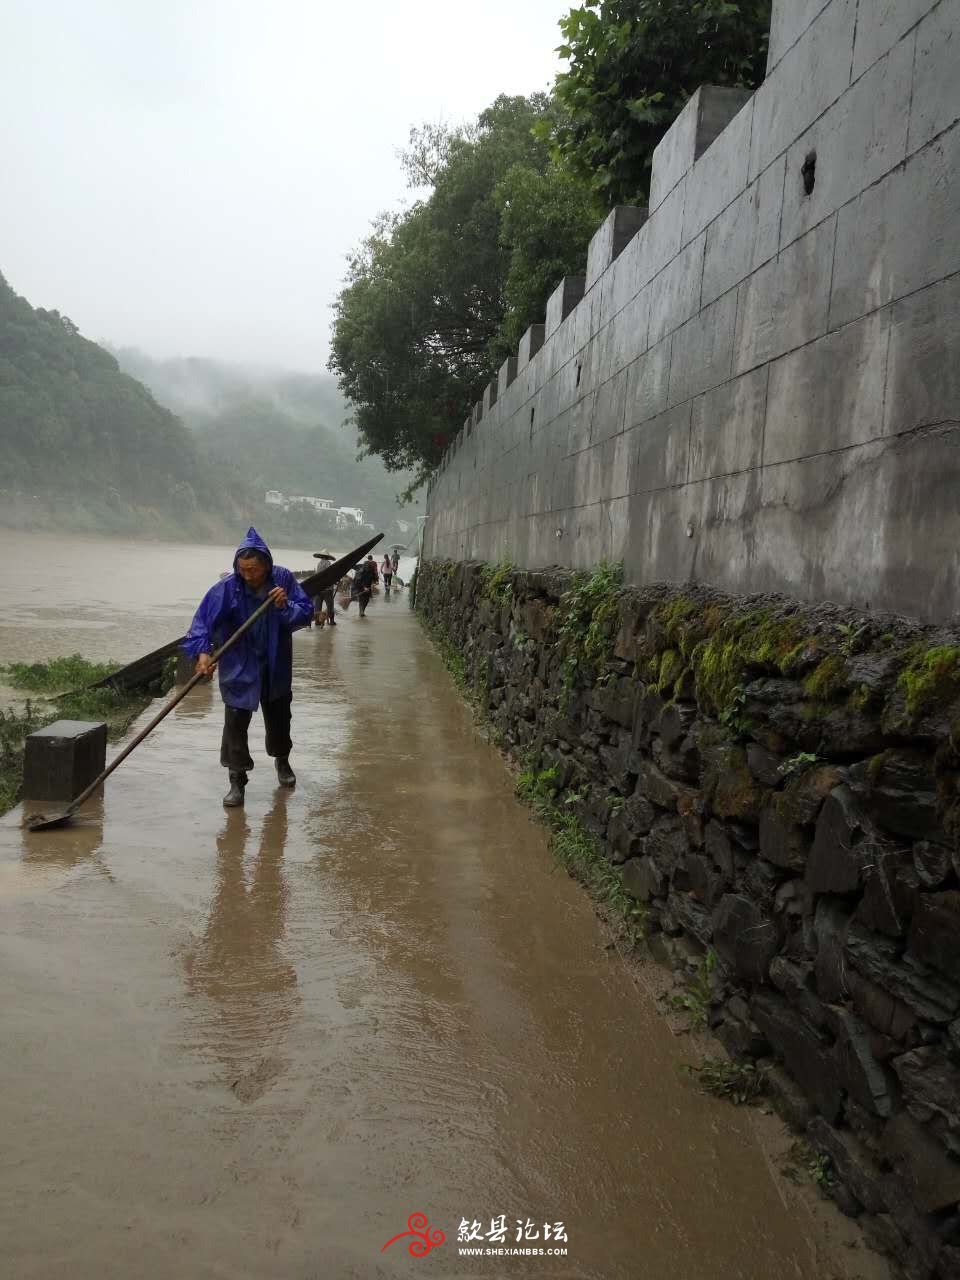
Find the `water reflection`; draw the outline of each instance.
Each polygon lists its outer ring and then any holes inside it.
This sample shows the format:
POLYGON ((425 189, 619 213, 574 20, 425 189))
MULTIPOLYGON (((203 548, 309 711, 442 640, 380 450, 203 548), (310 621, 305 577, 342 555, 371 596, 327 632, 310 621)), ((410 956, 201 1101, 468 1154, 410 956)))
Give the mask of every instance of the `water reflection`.
POLYGON ((264 818, 255 859, 249 866, 245 855, 252 831, 244 808, 226 811, 222 830, 217 837, 216 885, 205 930, 194 949, 185 957, 186 983, 190 996, 207 998, 214 1007, 202 1013, 204 1042, 225 1068, 227 1083, 241 1100, 252 1101, 266 1091, 286 1066, 279 1054, 289 1023, 299 1003, 296 971, 282 952, 290 892, 282 862, 287 833, 287 791, 277 789, 273 805, 264 818))
MULTIPOLYGON (((56 867, 71 869, 89 863, 110 880, 114 877, 100 854, 103 842, 103 797, 99 794, 86 802, 78 813, 62 827, 33 832, 24 827, 22 834, 22 862, 27 867, 56 867)), ((41 813, 51 816, 66 807, 66 802, 48 801, 37 802, 24 799, 22 806, 23 815, 41 813)))
POLYGON ((174 717, 202 720, 209 714, 216 678, 212 680, 201 680, 174 709, 174 717))

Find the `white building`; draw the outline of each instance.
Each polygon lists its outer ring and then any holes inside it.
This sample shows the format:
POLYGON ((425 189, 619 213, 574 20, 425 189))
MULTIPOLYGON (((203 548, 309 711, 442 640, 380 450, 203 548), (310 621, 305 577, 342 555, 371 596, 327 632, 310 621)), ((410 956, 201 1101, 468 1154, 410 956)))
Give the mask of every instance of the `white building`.
POLYGON ((311 506, 316 510, 333 510, 333 500, 304 495, 298 495, 289 497, 288 503, 305 504, 311 506))
POLYGON ((338 512, 345 517, 347 522, 351 521, 357 525, 363 524, 364 520, 364 514, 362 509, 350 507, 340 507, 338 512))

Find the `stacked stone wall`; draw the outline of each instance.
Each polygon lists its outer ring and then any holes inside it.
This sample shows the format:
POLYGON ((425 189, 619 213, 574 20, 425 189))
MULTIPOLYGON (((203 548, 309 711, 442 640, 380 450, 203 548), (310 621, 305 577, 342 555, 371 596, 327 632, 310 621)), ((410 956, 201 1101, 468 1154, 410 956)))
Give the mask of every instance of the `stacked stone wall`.
POLYGON ((709 1024, 733 1056, 754 1061, 777 1060, 770 1077, 784 1113, 831 1162, 836 1200, 911 1280, 958 1280, 960 1265, 960 632, 830 606, 808 607, 779 596, 733 598, 713 589, 660 586, 612 591, 579 614, 583 581, 560 569, 521 572, 482 564, 433 560, 419 567, 416 604, 424 619, 460 655, 483 712, 533 771, 546 770, 561 804, 596 835, 628 894, 646 907, 649 944, 675 966, 702 972, 705 957, 715 957, 709 1024))
POLYGON ((591 243, 584 276, 561 281, 547 306, 544 324, 533 325, 467 418, 430 485, 425 541, 427 557, 583 567, 622 558, 630 583, 699 580, 736 593, 776 590, 811 602, 826 598, 938 621, 960 614, 960 514, 960 91, 960 0, 775 0, 767 78, 755 94, 705 87, 695 95, 655 152, 649 209, 614 209, 591 243))

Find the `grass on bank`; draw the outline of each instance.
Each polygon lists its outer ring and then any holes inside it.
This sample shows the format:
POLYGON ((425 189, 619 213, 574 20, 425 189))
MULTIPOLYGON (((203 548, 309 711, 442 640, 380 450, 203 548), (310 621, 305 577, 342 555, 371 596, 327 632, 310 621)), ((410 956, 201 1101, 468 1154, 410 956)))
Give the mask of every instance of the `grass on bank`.
POLYGON ((166 692, 174 684, 175 658, 168 661, 161 676, 145 690, 120 694, 111 689, 84 688, 108 675, 120 665, 91 663, 76 654, 47 663, 26 664, 16 663, 0 668, 0 679, 13 686, 34 692, 55 692, 56 696, 27 701, 23 709, 0 710, 0 813, 8 811, 21 797, 25 740, 30 734, 59 719, 104 721, 110 742, 120 738, 153 698, 166 692))
POLYGON ((569 792, 561 799, 557 770, 553 768, 537 771, 528 764, 516 778, 517 796, 530 806, 539 820, 550 829, 550 848, 560 864, 585 887, 595 901, 604 908, 618 928, 619 941, 632 950, 644 940, 647 915, 646 908, 626 893, 616 869, 608 860, 598 837, 587 829, 572 808, 581 798, 577 792, 569 792))
POLYGON ((699 1065, 683 1064, 682 1070, 693 1078, 701 1091, 739 1105, 751 1103, 763 1095, 767 1088, 766 1070, 753 1064, 707 1057, 699 1065))
POLYGON ((120 663, 91 663, 77 653, 67 657, 57 658, 45 663, 12 663, 0 669, 3 680, 14 687, 30 691, 55 693, 78 690, 104 679, 120 667, 120 663))

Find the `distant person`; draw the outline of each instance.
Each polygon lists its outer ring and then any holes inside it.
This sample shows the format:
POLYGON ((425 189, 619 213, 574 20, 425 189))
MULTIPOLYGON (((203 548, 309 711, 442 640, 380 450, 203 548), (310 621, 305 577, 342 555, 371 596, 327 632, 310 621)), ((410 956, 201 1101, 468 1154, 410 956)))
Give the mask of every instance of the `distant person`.
POLYGON ((368 555, 355 571, 353 585, 353 593, 358 601, 360 616, 364 617, 372 592, 372 588, 378 579, 377 565, 372 555, 368 555))
POLYGON ((385 554, 382 562, 380 566, 380 572, 384 585, 386 595, 390 595, 392 576, 393 578, 393 566, 389 555, 385 554))
POLYGON ((248 729, 254 710, 260 705, 266 728, 265 752, 275 758, 278 783, 291 788, 297 781, 288 761, 292 746, 290 734, 292 694, 292 631, 309 626, 314 606, 290 570, 274 564, 271 553, 255 529, 251 526, 234 559, 234 572, 210 588, 202 599, 181 647, 186 654, 197 659, 196 671, 210 677, 215 667, 211 656, 268 598, 274 604, 220 660, 219 684, 224 703, 224 721, 220 760, 229 773, 230 788, 223 800, 224 807, 242 806, 249 772, 255 766, 248 749, 248 729))
POLYGON ((392 559, 392 563, 393 573, 398 574, 400 556, 398 551, 394 551, 392 559))
MULTIPOLYGON (((336 626, 335 614, 336 583, 316 597, 316 623, 322 628, 325 622, 332 626, 336 626)), ((335 557, 325 549, 315 554, 315 558, 322 563, 317 568, 325 567, 334 561, 335 557)))

